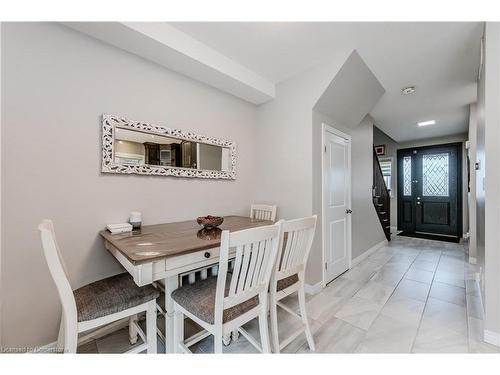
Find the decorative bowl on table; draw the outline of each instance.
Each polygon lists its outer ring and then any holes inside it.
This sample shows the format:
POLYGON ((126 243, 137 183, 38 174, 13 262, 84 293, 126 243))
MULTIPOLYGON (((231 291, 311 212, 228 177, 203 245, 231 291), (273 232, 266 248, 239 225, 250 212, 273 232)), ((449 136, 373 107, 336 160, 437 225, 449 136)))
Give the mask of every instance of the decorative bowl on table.
POLYGON ((197 219, 197 223, 202 226, 206 229, 211 229, 216 228, 222 224, 224 220, 224 218, 219 216, 215 216, 210 215, 203 217, 198 217, 197 219))
POLYGON ((203 228, 197 232, 197 237, 200 239, 209 241, 212 240, 220 239, 221 237, 222 230, 218 228, 207 229, 203 228))

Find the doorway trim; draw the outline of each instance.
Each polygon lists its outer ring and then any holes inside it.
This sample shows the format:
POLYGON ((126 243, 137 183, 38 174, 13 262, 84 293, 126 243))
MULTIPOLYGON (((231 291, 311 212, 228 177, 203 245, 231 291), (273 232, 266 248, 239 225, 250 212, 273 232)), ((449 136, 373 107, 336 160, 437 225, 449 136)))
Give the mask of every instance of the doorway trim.
MULTIPOLYGON (((321 147, 320 151, 321 155, 321 185, 322 235, 321 243, 322 251, 322 261, 321 265, 322 275, 321 285, 324 289, 329 281, 326 280, 326 237, 325 235, 326 231, 325 188, 325 150, 326 146, 325 137, 325 133, 328 132, 345 139, 348 143, 348 173, 347 184, 348 188, 347 195, 347 205, 351 208, 352 182, 352 175, 351 171, 352 167, 351 159, 352 137, 328 124, 322 122, 321 143, 321 147)), ((347 215, 347 222, 348 230, 347 239, 348 241, 347 248, 349 264, 349 270, 352 266, 352 215, 347 215)))

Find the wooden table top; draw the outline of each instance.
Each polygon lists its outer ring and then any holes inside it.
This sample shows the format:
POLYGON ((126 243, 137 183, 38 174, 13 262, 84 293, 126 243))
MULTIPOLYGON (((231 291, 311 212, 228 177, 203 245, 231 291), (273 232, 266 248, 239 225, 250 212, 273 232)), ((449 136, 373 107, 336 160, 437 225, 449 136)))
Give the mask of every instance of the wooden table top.
POLYGON ((222 230, 235 231, 273 224, 273 221, 264 221, 238 216, 226 216, 223 223, 220 227, 220 230, 202 231, 201 226, 197 224, 196 220, 143 226, 139 232, 132 232, 117 234, 112 234, 106 230, 99 232, 101 236, 110 243, 123 254, 126 258, 134 264, 140 264, 158 260, 164 258, 180 255, 202 250, 218 247, 220 246, 220 234, 222 230))

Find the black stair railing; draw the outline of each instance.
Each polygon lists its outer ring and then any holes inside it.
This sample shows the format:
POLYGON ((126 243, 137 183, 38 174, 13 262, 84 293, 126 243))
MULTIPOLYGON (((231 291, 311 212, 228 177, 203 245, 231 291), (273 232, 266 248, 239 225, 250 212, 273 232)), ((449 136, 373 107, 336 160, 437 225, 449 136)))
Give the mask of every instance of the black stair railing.
POLYGON ((384 178, 377 155, 374 147, 373 152, 373 203, 387 240, 391 241, 390 220, 390 191, 387 187, 384 178))

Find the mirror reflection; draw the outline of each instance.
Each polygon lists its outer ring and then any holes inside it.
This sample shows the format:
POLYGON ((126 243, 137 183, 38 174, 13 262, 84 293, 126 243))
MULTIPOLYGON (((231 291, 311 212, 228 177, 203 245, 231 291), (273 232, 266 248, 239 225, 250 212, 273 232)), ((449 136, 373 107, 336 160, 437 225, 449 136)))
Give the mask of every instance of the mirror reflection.
POLYGON ((229 171, 230 167, 230 149, 224 147, 169 137, 116 127, 115 129, 114 158, 115 163, 126 165, 151 165, 221 171, 229 171))

